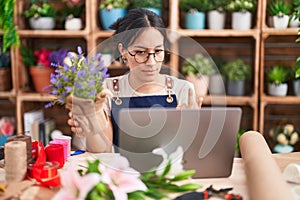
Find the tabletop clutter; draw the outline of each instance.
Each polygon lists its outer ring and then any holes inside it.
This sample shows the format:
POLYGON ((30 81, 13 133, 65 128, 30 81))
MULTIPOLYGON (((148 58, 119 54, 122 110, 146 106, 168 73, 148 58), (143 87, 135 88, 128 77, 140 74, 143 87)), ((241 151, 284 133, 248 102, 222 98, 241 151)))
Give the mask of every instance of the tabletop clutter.
POLYGON ((5 180, 7 182, 19 182, 25 179, 33 179, 42 186, 55 187, 60 185, 60 180, 58 172, 58 169, 62 168, 71 152, 71 136, 60 135, 56 137, 46 146, 41 142, 36 141, 32 141, 30 136, 24 135, 16 135, 18 136, 13 136, 8 139, 4 146, 4 158, 5 180))
MULTIPOLYGON (((214 185, 216 179, 211 180, 211 186, 205 189, 205 187, 197 191, 184 194, 180 196, 177 195, 177 199, 192 199, 197 196, 203 199, 212 199, 209 197, 217 197, 217 199, 249 199, 262 199, 266 200, 270 199, 300 199, 300 160, 295 159, 284 166, 284 170, 280 169, 265 141, 262 135, 253 131, 249 131, 241 136, 240 143, 243 163, 245 171, 247 186, 245 193, 240 193, 237 190, 231 191, 236 185, 226 185, 226 188, 219 188, 214 185)), ((69 155, 76 155, 76 152, 71 154, 71 137, 63 135, 55 137, 48 145, 44 146, 42 142, 35 141, 31 141, 31 137, 26 135, 11 136, 4 145, 4 159, 5 181, 4 185, 0 181, 0 198, 1 200, 1 192, 5 191, 5 187, 1 186, 14 185, 13 187, 17 187, 16 184, 26 180, 31 182, 30 187, 34 185, 44 188, 59 188, 61 184, 60 179, 60 169, 65 168, 68 160, 68 162, 88 157, 80 156, 74 156, 68 159, 69 155)), ((201 179, 197 180, 201 185, 201 179)), ((78 153, 84 153, 83 150, 78 153)), ((48 199, 51 199, 52 193, 48 199)), ((26 191, 23 188, 22 192, 26 191)), ((7 193, 3 195, 6 197, 7 193)))

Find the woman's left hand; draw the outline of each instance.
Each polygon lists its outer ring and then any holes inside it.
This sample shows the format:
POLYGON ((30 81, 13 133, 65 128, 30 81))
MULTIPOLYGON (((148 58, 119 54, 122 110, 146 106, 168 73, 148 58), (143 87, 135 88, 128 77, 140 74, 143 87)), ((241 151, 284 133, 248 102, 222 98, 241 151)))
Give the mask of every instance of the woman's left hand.
POLYGON ((192 109, 201 108, 203 101, 203 97, 197 96, 195 100, 195 94, 191 88, 190 87, 188 94, 188 104, 182 104, 177 106, 178 109, 190 108, 192 109))

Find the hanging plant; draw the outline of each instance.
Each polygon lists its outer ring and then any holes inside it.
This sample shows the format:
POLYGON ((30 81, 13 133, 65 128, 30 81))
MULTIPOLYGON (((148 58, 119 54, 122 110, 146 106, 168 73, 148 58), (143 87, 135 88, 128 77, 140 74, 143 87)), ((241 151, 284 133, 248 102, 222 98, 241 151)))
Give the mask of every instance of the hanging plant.
POLYGON ((6 52, 7 49, 12 46, 12 47, 16 47, 19 46, 20 42, 19 37, 17 32, 16 27, 14 23, 14 14, 15 0, 1 0, 0 3, 0 12, 2 15, 2 17, 0 19, 0 29, 4 30, 3 31, 3 47, 2 52, 6 52))

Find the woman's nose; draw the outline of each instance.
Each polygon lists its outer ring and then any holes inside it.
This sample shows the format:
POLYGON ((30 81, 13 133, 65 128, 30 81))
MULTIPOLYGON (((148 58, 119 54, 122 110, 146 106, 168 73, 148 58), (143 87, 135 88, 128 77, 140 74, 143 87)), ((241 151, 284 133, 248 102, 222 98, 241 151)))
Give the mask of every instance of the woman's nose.
POLYGON ((148 55, 148 59, 146 63, 147 64, 156 64, 155 55, 156 54, 150 54, 148 55))

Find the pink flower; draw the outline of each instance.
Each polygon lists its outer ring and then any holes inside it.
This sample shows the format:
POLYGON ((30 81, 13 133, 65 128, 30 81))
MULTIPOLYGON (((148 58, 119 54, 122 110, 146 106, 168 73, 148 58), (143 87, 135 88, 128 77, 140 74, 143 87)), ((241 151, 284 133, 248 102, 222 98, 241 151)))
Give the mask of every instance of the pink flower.
POLYGON ((14 125, 11 119, 7 118, 8 117, 3 117, 0 121, 0 135, 9 135, 14 133, 14 125))
POLYGON ((129 163, 127 159, 124 157, 119 156, 121 157, 116 157, 112 160, 110 168, 106 167, 106 168, 99 167, 99 171, 100 170, 102 174, 103 182, 107 184, 112 191, 116 200, 126 200, 128 199, 127 194, 135 191, 140 190, 144 191, 148 189, 147 188, 143 182, 139 179, 139 172, 129 167, 129 163))
POLYGON ((84 200, 86 197, 88 193, 95 185, 101 181, 101 177, 100 174, 94 173, 90 173, 83 176, 80 176, 75 167, 72 163, 67 169, 62 171, 60 174, 62 187, 58 193, 54 196, 53 200, 84 200))
POLYGON ((42 48, 42 49, 34 51, 34 54, 36 58, 36 63, 39 65, 46 67, 50 67, 50 62, 49 57, 51 53, 51 51, 44 48, 42 48))

